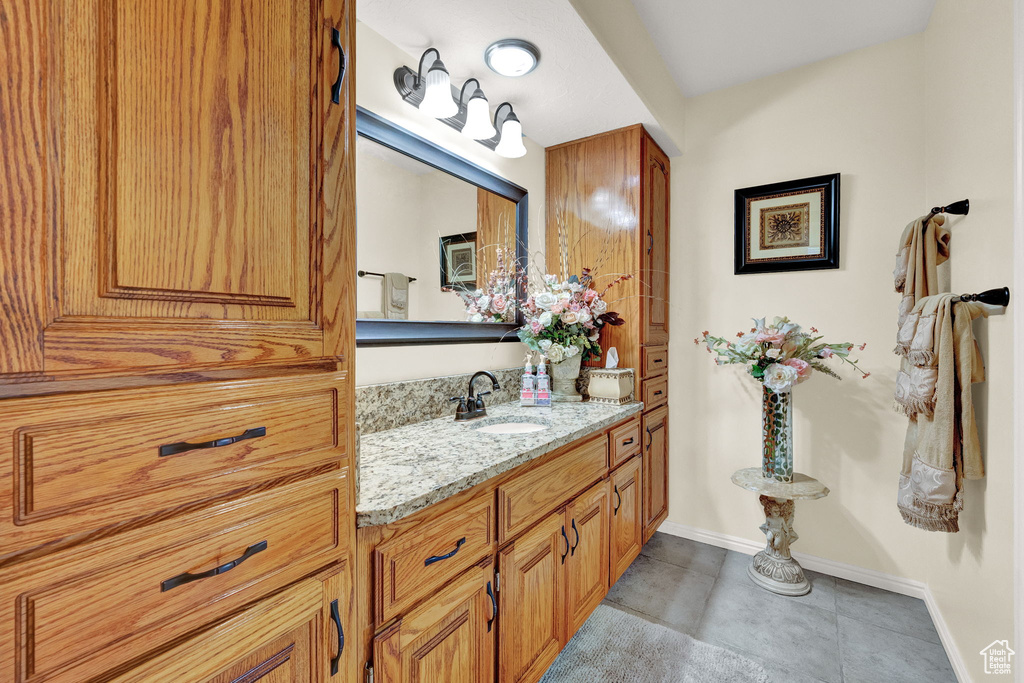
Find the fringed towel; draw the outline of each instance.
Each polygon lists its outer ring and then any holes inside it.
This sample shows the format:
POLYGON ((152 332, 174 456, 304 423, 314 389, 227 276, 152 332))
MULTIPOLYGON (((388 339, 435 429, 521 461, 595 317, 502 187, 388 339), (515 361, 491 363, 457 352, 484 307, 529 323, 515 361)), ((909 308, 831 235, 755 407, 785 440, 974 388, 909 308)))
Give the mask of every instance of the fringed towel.
POLYGON ((922 297, 939 294, 940 290, 937 272, 937 266, 949 259, 950 232, 942 227, 946 218, 940 214, 931 218, 925 222, 925 216, 914 220, 906 227, 901 239, 894 272, 895 292, 904 294, 899 307, 898 327, 902 328, 906 317, 922 297))
POLYGON ((916 332, 912 337, 911 350, 921 333, 921 346, 929 332, 932 343, 929 365, 935 372, 933 394, 929 401, 930 411, 911 411, 898 490, 898 506, 905 522, 924 530, 958 532, 958 514, 962 507, 962 479, 979 479, 985 476, 973 407, 972 384, 984 380, 984 365, 972 329, 972 320, 988 315, 984 305, 968 302, 954 303, 952 293, 920 299, 911 314, 917 314, 916 332))

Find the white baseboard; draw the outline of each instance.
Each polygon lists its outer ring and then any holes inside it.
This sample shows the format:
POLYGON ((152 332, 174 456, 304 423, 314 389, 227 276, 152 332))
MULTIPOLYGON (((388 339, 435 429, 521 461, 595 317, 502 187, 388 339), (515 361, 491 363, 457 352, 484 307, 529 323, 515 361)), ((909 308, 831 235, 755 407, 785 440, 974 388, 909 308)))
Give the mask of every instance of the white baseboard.
MULTIPOLYGON (((971 679, 961 655, 954 643, 947 624, 938 608, 932 593, 925 583, 820 557, 794 552, 793 557, 806 569, 924 600, 959 683, 970 683, 971 679)), ((764 548, 764 543, 667 521, 659 526, 658 531, 672 535, 746 554, 752 555, 764 548)))

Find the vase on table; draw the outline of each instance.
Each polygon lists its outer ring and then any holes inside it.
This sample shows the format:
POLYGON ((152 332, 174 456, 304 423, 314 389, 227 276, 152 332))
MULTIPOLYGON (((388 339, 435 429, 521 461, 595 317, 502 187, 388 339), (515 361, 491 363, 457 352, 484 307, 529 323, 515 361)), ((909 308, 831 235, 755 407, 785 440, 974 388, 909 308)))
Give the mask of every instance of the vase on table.
POLYGON ((762 474, 765 478, 781 482, 792 482, 794 469, 793 456, 793 422, 792 391, 777 394, 765 386, 763 395, 762 474))
POLYGON ((556 363, 550 363, 549 372, 551 379, 551 401, 556 402, 579 402, 583 400, 576 387, 577 381, 581 370, 582 354, 578 354, 573 357, 556 363))

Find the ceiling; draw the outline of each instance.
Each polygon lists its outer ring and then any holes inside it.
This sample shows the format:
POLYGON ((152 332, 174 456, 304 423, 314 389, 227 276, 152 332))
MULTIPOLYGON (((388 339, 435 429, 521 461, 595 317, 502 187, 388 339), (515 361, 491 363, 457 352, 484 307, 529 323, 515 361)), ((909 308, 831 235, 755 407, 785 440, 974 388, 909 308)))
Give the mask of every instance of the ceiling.
POLYGON ((505 99, 512 103, 528 138, 545 147, 641 122, 671 157, 679 152, 567 0, 357 0, 357 19, 409 54, 408 66, 415 69, 422 52, 430 46, 437 47, 456 87, 470 77, 478 78, 493 109, 505 99), (500 38, 521 38, 536 44, 541 52, 540 64, 532 73, 519 78, 507 78, 491 72, 483 61, 484 49, 500 38))
POLYGON ((689 97, 742 83, 858 49, 920 32, 926 28, 936 0, 631 0, 683 95, 689 97))

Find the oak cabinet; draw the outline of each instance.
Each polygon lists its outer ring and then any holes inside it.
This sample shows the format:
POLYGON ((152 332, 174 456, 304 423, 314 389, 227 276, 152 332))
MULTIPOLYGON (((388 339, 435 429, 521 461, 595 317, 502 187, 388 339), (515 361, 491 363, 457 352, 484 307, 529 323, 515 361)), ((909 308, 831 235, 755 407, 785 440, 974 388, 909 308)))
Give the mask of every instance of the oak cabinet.
POLYGON ((614 584, 640 553, 644 540, 643 534, 644 530, 642 472, 643 456, 636 456, 610 474, 610 483, 612 490, 612 513, 610 519, 610 575, 609 585, 614 584))
POLYGON ((496 632, 497 606, 494 589, 494 560, 489 556, 376 637, 374 644, 374 680, 378 683, 404 683, 425 682, 484 683, 494 680, 494 640, 496 632))
POLYGON ((567 615, 565 595, 565 564, 570 552, 564 509, 546 517, 532 529, 515 540, 499 553, 499 570, 501 575, 500 598, 502 608, 499 641, 498 675, 500 683, 525 683, 537 681, 555 659, 567 640, 567 615))
POLYGON ((610 500, 608 483, 603 480, 578 497, 567 506, 566 515, 571 533, 570 556, 566 563, 567 577, 566 581, 569 637, 578 630, 605 596, 609 587, 609 532, 610 500))
POLYGON ((669 182, 668 157, 645 135, 643 141, 643 153, 645 158, 642 211, 642 231, 644 240, 641 256, 640 274, 642 291, 642 340, 645 345, 666 344, 669 340, 669 259, 669 182))
MULTIPOLYGON (((16 65, 25 81, 36 68, 45 84, 38 96, 0 104, 26 111, 24 119, 38 122, 32 153, 45 149, 46 159, 28 158, 20 172, 36 177, 49 195, 5 226, 5 242, 23 247, 7 253, 5 265, 20 277, 5 284, 4 298, 21 324, 0 330, 0 346, 12 352, 0 364, 2 375, 111 373, 301 360, 342 355, 349 308, 348 269, 341 266, 353 234, 350 78, 343 80, 336 103, 331 95, 353 32, 347 0, 179 0, 153 3, 106 0, 56 0, 47 13, 15 12, 16 29, 28 34, 16 65), (331 42, 336 28, 340 48, 331 42)), ((16 151, 21 138, 0 139, 5 158, 27 159, 16 151)))
POLYGON ((644 414, 643 420, 645 444, 643 455, 644 525, 644 541, 648 540, 657 529, 658 525, 668 516, 668 464, 669 446, 668 423, 669 415, 668 408, 664 406, 644 414))

